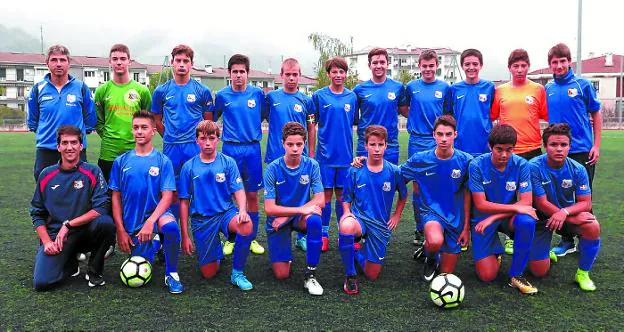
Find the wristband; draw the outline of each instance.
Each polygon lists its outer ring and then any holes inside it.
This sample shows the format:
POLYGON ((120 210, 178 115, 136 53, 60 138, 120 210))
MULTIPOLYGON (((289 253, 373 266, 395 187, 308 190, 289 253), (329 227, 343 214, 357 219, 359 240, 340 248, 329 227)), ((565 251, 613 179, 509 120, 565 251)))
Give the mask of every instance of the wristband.
POLYGON ((65 226, 69 231, 72 227, 69 220, 65 220, 62 224, 64 226, 65 226))
POLYGON ((568 217, 570 215, 569 211, 565 208, 562 208, 562 209, 566 214, 568 217))

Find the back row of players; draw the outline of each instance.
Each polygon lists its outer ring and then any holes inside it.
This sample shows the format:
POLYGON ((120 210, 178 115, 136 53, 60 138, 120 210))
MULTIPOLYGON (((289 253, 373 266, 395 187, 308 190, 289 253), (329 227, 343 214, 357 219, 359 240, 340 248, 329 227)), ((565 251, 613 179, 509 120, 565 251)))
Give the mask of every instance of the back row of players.
POLYGON ((153 98, 145 87, 129 79, 130 52, 125 45, 114 45, 109 53, 114 78, 96 90, 94 101, 85 85, 68 75, 69 53, 62 45, 49 48, 47 61, 51 73, 33 88, 30 95, 28 127, 36 133, 35 177, 38 181, 31 213, 42 244, 35 263, 35 289, 44 289, 76 271, 72 252, 63 254, 63 242, 75 243, 73 250, 93 250, 87 276, 90 285, 102 285, 103 247, 114 242, 115 227, 120 250, 153 258, 158 243, 152 240, 153 231, 162 233, 166 270, 165 283, 173 294, 184 291, 176 269, 179 246, 189 255, 194 249, 188 233, 189 216, 202 277, 213 278, 225 253, 234 252, 231 282, 243 290, 253 287, 243 273, 247 252, 264 253, 255 239, 259 222, 257 191, 265 187, 266 230, 273 271, 278 279, 288 278, 291 258, 290 230, 307 231, 307 239, 299 238, 296 243, 308 250, 305 286, 312 295, 324 293, 315 275, 320 253, 328 248, 332 195, 336 193, 336 217, 340 219, 339 250, 346 266, 345 293, 359 293, 354 261, 359 263, 367 277, 377 279, 392 229, 398 224, 406 199, 405 181, 414 180, 414 206, 418 232, 425 232, 425 278, 430 280, 436 271, 453 272, 461 245, 468 245, 471 233, 478 277, 487 282, 497 277, 502 247, 497 237, 498 228, 514 235, 510 285, 529 295, 538 291, 522 275, 527 264, 536 276, 548 272, 551 230, 568 229, 563 240, 575 242, 570 236, 578 233, 581 255, 576 280, 584 290, 596 289, 588 274, 599 247, 599 226, 591 212, 590 189, 593 167, 599 156, 600 130, 600 105, 590 83, 576 76, 569 67, 570 51, 561 43, 549 50, 549 62, 555 74, 553 82, 544 87, 526 79, 530 62, 524 50, 514 50, 508 58, 512 81, 495 89, 493 83, 478 78, 483 61, 480 51, 468 49, 460 57, 467 80, 450 86, 434 77, 439 62, 435 51, 424 51, 418 61, 423 78, 404 85, 385 76, 389 58, 385 49, 372 49, 368 57, 373 79, 358 85, 352 92, 344 87, 348 64, 341 58, 331 58, 325 65, 332 84, 308 97, 298 91, 299 65, 295 59, 284 60, 281 70, 285 88, 267 93, 247 84, 249 58, 236 54, 227 63, 232 84, 217 93, 214 102, 208 89, 190 78, 194 51, 182 44, 172 50, 173 79, 155 89, 153 98), (67 164, 63 138, 73 133, 84 160, 85 134, 94 128, 102 138, 99 169, 80 163, 77 157, 67 164), (105 177, 111 184, 114 227, 105 227, 104 205, 98 210, 90 200, 84 206, 74 203, 77 190, 105 188, 105 177), (553 139, 554 152, 535 158, 535 178, 544 177, 538 187, 525 160, 542 154, 539 118, 569 124, 550 127, 544 141, 547 153, 553 139), (408 117, 410 159, 399 168, 398 113, 408 117), (95 231, 102 247, 78 248, 94 241, 67 240, 97 226, 107 229, 110 236, 95 231), (357 156, 368 156, 364 168, 351 170, 353 124, 358 126, 357 156), (262 120, 270 121, 263 182, 260 146, 262 120), (164 137, 164 156, 152 148, 151 138, 155 129, 164 137), (79 179, 60 191, 55 178, 66 176, 71 169, 79 179), (400 193, 396 211, 390 215, 394 191, 400 193), (355 252, 356 238, 366 236, 364 248, 355 252), (55 132, 61 125, 74 125, 80 136, 70 130, 55 132), (538 225, 533 202, 547 225, 538 225), (221 116, 223 123, 223 135, 212 120, 221 116), (217 233, 229 235, 223 250, 217 233), (215 151, 219 140, 223 140, 222 154, 215 151), (565 158, 579 159, 590 173, 577 163, 565 158), (492 130, 492 119, 502 124, 492 130), (593 120, 594 141, 588 111, 593 120), (61 204, 72 196, 72 204, 61 204))

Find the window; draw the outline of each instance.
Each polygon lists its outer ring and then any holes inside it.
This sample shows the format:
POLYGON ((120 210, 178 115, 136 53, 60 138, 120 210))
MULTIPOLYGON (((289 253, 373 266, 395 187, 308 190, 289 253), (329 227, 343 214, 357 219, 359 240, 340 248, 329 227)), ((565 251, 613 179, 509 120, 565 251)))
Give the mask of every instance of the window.
POLYGON ((268 88, 268 81, 263 81, 262 84, 263 89, 264 88, 268 88))
POLYGON ((140 79, 140 73, 133 73, 133 79, 138 82, 140 79))
POLYGON ((599 91, 599 81, 591 81, 591 83, 594 89, 598 94, 599 91))
POLYGON ((95 71, 85 71, 84 73, 84 77, 95 77, 95 71))
POLYGON ((20 81, 24 81, 24 70, 23 68, 20 68, 16 69, 16 80, 22 82, 20 81))
POLYGON ((17 96, 20 97, 24 97, 25 93, 25 88, 23 87, 17 87, 17 96))
POLYGON ((6 80, 6 68, 0 68, 0 80, 6 80))
POLYGON ((254 86, 258 86, 258 81, 252 81, 252 85, 254 86))
POLYGON ((441 72, 441 68, 438 68, 436 71, 436 76, 440 76, 442 71, 441 72))
POLYGON ((110 79, 110 72, 106 71, 104 72, 103 73, 103 78, 105 82, 109 81, 110 79))

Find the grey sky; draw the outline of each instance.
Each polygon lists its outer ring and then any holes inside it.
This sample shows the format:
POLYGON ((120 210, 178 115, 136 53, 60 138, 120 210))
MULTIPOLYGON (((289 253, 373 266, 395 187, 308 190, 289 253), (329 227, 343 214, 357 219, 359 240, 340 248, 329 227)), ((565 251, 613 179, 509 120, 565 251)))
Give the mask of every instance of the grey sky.
MULTIPOLYGON (((551 46, 559 42, 567 42, 575 56, 576 48, 577 0, 473 1, 447 0, 425 1, 341 1, 333 0, 299 1, 165 1, 87 1, 61 0, 57 1, 3 2, 0 22, 9 27, 19 27, 33 35, 39 36, 39 26, 43 24, 45 43, 63 43, 68 45, 74 54, 106 55, 106 50, 115 42, 127 42, 137 59, 158 64, 176 43, 187 43, 196 49, 198 62, 210 62, 216 65, 222 65, 224 55, 240 52, 252 54, 252 67, 267 71, 270 64, 275 73, 281 56, 299 58, 305 70, 310 72, 317 55, 306 37, 312 32, 321 32, 347 41, 353 35, 356 50, 369 45, 390 47, 410 44, 415 47, 449 47, 460 51, 470 47, 480 49, 484 55, 485 68, 482 76, 491 79, 503 79, 507 77, 506 60, 510 51, 519 47, 527 49, 532 59, 532 69, 546 67, 546 53, 551 46)), ((624 54, 624 40, 621 36, 621 14, 624 8, 624 2, 609 0, 584 0, 583 25, 583 57, 593 52, 597 55, 607 52, 624 54)))

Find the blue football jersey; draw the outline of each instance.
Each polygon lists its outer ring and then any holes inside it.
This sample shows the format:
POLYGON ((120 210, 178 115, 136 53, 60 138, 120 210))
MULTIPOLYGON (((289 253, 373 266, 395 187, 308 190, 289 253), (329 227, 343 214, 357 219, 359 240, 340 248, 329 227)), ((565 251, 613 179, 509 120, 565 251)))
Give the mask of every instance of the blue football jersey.
POLYGON ((201 160, 200 155, 198 155, 186 162, 182 168, 180 176, 180 184, 178 190, 178 197, 181 199, 190 199, 190 216, 194 219, 201 219, 213 216, 235 207, 232 195, 236 192, 243 189, 242 181, 235 161, 231 158, 217 151, 217 155, 214 161, 207 163, 201 160))
POLYGON ((487 139, 492 128, 492 123, 490 119, 490 112, 494 98, 495 86, 491 81, 481 80, 475 84, 469 84, 464 81, 453 84, 450 89, 450 93, 448 103, 449 111, 455 118, 457 122, 457 126, 458 136, 455 141, 455 147, 474 156, 489 152, 487 139))
POLYGON ((367 155, 364 146, 365 137, 364 133, 366 128, 371 125, 380 125, 385 127, 388 132, 388 147, 394 148, 398 148, 399 144, 398 139, 398 110, 399 106, 407 105, 407 101, 405 97, 405 88, 402 83, 391 79, 387 79, 382 83, 378 84, 370 80, 359 84, 355 87, 354 92, 357 96, 359 113, 357 130, 358 138, 357 155, 367 155))
POLYGON ((406 181, 415 181, 419 187, 419 196, 418 207, 421 214, 434 214, 452 228, 458 228, 463 224, 464 216, 464 191, 467 187, 468 175, 468 167, 472 159, 471 155, 456 149, 452 157, 446 160, 441 160, 436 157, 434 149, 413 154, 405 163, 400 166, 401 174, 406 181))
POLYGON ((264 176, 264 184, 265 188, 264 199, 274 199, 276 205, 290 207, 299 207, 304 205, 311 200, 311 195, 324 192, 320 174, 320 169, 318 164, 315 160, 302 155, 300 164, 296 169, 287 168, 284 158, 279 158, 270 163, 266 168, 264 176))
POLYGON ((185 85, 177 85, 174 80, 170 80, 156 88, 153 94, 152 100, 151 113, 163 115, 165 130, 163 138, 163 142, 168 144, 183 143, 190 143, 195 141, 195 130, 199 122, 203 120, 204 113, 211 111, 213 100, 210 90, 199 82, 192 79, 185 85))
MULTIPOLYGON (((268 93, 266 97, 266 101, 268 109, 269 132, 266 146, 265 163, 270 163, 274 160, 283 156, 285 152, 282 143, 282 128, 288 122, 297 122, 301 124, 307 129, 307 117, 314 114, 314 106, 311 98, 298 91, 293 94, 285 92, 282 88, 268 93)), ((307 154, 307 144, 304 148, 304 154, 307 154)))
POLYGON ((429 142, 429 145, 435 146, 435 141, 433 137, 433 128, 435 121, 448 107, 446 104, 448 100, 450 87, 448 83, 437 79, 430 83, 425 82, 421 79, 409 82, 406 87, 406 98, 408 102, 410 110, 407 122, 407 129, 410 135, 420 140, 429 142))
POLYGON ((345 88, 342 94, 334 94, 328 86, 315 92, 312 98, 316 113, 316 119, 318 126, 317 140, 316 159, 319 163, 332 167, 348 167, 353 159, 353 127, 355 119, 355 114, 357 110, 357 97, 353 92, 345 88))
POLYGON ((176 191, 175 177, 172 164, 168 157, 155 149, 147 156, 137 155, 134 149, 117 157, 113 163, 110 175, 110 183, 109 188, 114 191, 121 192, 122 214, 125 229, 128 234, 135 234, 139 232, 145 221, 153 213, 161 199, 163 191, 176 191))
MULTIPOLYGON (((501 172, 495 168, 491 160, 491 153, 486 153, 475 158, 469 167, 469 190, 474 193, 477 192, 484 192, 487 201, 502 204, 513 204, 518 201, 518 197, 519 193, 532 192, 530 168, 526 160, 514 154, 510 158, 504 171, 501 172)), ((473 204, 472 211, 472 222, 478 222, 491 215, 480 211, 473 204)))
POLYGON ((252 86, 247 86, 246 90, 239 92, 232 90, 231 86, 227 86, 221 90, 216 94, 213 111, 215 120, 223 116, 223 128, 222 141, 234 143, 249 143, 262 141, 262 131, 261 127, 263 116, 265 111, 265 99, 264 94, 260 88, 252 86))
POLYGON ((568 157, 563 166, 558 169, 551 168, 547 162, 547 154, 542 155, 534 158, 529 162, 531 169, 531 176, 534 196, 539 197, 546 195, 549 202, 560 208, 564 208, 572 205, 576 203, 576 197, 580 195, 591 195, 591 191, 587 171, 582 165, 568 157))
POLYGON ((407 194, 405 182, 402 177, 398 166, 384 160, 383 170, 376 173, 370 171, 366 165, 360 168, 351 167, 345 180, 342 198, 344 202, 350 203, 352 213, 359 219, 364 222, 369 230, 381 234, 389 235, 390 233, 387 224, 390 219, 393 205, 394 194, 398 191, 400 198, 405 198, 407 194))

